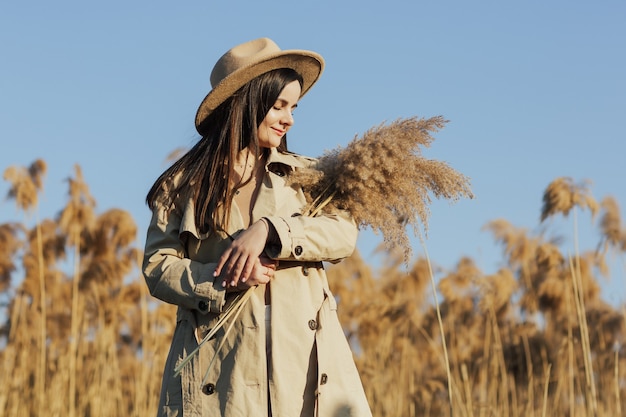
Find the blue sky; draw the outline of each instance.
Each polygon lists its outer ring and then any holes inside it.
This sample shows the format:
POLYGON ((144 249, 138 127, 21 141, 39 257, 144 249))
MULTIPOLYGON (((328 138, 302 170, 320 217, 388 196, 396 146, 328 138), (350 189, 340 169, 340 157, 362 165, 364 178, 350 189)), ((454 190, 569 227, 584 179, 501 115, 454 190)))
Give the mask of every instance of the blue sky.
MULTIPOLYGON (((142 246, 149 215, 143 198, 154 180, 166 167, 164 160, 174 148, 191 146, 197 140, 193 123, 196 107, 210 88, 209 75, 215 61, 232 45, 266 35, 285 49, 313 49, 326 57, 326 70, 317 86, 301 101, 290 137, 291 150, 312 156, 344 144, 372 126, 401 117, 442 115, 450 121, 424 156, 445 161, 471 178, 474 200, 433 202, 426 247, 433 263, 451 269, 462 256, 472 257, 485 273, 494 273, 503 262, 502 251, 483 225, 501 217, 521 228, 564 236, 563 247, 574 249, 572 217, 539 225, 542 193, 551 181, 562 176, 591 181, 591 191, 598 200, 610 195, 626 206, 625 168, 626 68, 626 3, 622 1, 473 1, 317 1, 313 2, 201 1, 50 1, 3 2, 0 6, 0 168, 28 164, 41 157, 49 166, 40 211, 42 217, 54 217, 66 201, 66 178, 73 175, 73 164, 79 164, 101 212, 114 207, 130 211, 139 226, 138 245, 142 246)), ((606 300, 617 304, 626 301, 624 257, 614 259, 611 280, 604 283, 606 300)), ((599 237, 588 213, 578 214, 581 249, 595 248, 599 237)), ((360 251, 375 263, 372 252, 382 239, 365 229, 359 240, 360 251)), ((0 200, 0 222, 24 219, 11 202, 0 200)), ((0 195, 6 195, 8 184, 1 182, 0 195)), ((421 245, 415 240, 415 253, 421 254, 421 245)))

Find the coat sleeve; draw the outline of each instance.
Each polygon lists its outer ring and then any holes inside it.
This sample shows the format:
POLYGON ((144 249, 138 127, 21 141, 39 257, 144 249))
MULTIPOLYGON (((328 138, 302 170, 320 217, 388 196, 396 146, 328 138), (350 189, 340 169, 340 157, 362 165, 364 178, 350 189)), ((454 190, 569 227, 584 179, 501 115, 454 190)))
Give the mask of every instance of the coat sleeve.
POLYGON ((188 309, 194 309, 204 313, 212 312, 217 313, 221 312, 225 298, 225 290, 221 285, 221 279, 214 279, 213 274, 216 264, 193 261, 186 256, 186 252, 180 237, 181 215, 175 210, 166 210, 162 207, 155 207, 147 234, 142 269, 147 285, 152 295, 161 300, 188 309))
POLYGON ((275 229, 278 243, 266 246, 266 253, 272 258, 278 260, 285 260, 310 261, 317 262, 321 261, 336 262, 351 255, 356 247, 358 229, 354 221, 346 211, 338 214, 311 217, 296 215, 290 217, 272 216, 265 217, 275 229))

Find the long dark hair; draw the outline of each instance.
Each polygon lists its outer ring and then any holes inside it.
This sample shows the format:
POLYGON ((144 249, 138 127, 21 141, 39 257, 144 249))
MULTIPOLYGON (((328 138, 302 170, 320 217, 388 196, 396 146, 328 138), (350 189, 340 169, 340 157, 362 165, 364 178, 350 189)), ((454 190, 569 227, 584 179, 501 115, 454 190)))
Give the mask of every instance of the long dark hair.
MULTIPOLYGON (((257 129, 287 84, 297 80, 302 87, 302 77, 292 69, 282 68, 260 75, 247 83, 211 113, 198 129, 204 134, 197 144, 163 173, 154 183, 147 195, 146 202, 150 210, 161 204, 170 207, 181 198, 190 198, 194 201, 196 226, 201 233, 213 233, 226 230, 235 189, 230 186, 234 181, 234 163, 239 152, 247 147, 257 161, 262 151, 258 145, 257 129)), ((286 134, 278 147, 278 151, 287 151, 286 134)))

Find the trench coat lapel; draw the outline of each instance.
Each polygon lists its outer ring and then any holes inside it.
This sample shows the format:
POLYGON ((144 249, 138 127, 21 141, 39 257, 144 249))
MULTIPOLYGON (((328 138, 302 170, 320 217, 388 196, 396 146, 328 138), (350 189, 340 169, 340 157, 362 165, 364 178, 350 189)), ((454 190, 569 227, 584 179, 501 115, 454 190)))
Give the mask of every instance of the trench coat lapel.
POLYGON ((280 153, 274 148, 272 148, 265 167, 265 175, 263 181, 252 210, 252 215, 251 222, 256 221, 265 216, 270 216, 282 211, 280 210, 286 202, 292 201, 297 192, 293 187, 284 187, 285 181, 285 177, 280 175, 272 166, 274 164, 286 165, 291 169, 304 167, 304 165, 296 156, 289 154, 280 153))

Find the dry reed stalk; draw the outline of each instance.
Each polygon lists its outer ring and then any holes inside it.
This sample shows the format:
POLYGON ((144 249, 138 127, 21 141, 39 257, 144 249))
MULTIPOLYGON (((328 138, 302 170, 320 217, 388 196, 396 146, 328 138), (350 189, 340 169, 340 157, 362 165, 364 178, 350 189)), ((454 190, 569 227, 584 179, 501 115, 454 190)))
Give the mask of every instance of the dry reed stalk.
POLYGON ((619 369, 619 351, 615 349, 614 358, 615 356, 614 375, 614 385, 615 393, 616 411, 617 411, 616 415, 622 415, 621 404, 620 386, 619 369))
MULTIPOLYGON (((402 335, 401 351, 400 356, 400 367, 403 371, 398 382, 404 386, 412 386, 412 374, 407 371, 413 368, 410 343, 406 335, 402 335)), ((409 400, 406 408, 402 405, 405 399, 403 395, 398 395, 400 405, 398 406, 398 410, 402 410, 407 408, 410 410, 406 417, 415 417, 415 411, 412 405, 413 402, 409 400)), ((408 334, 408 330, 404 331, 408 334)))
POLYGON ((522 340, 524 349, 525 359, 527 366, 527 375, 528 381, 527 385, 528 397, 528 406, 525 411, 525 415, 534 417, 535 413, 534 384, 534 375, 533 366, 528 339, 527 335, 522 335, 522 340))
POLYGON ((547 417, 548 407, 548 402, 549 384, 550 378, 551 364, 548 364, 548 367, 545 373, 545 378, 543 395, 542 416, 543 417, 547 417))
MULTIPOLYGON (((410 363, 407 363, 407 356, 408 350, 407 345, 407 341, 405 337, 402 337, 402 341, 400 351, 400 369, 410 369, 410 363)), ((397 395, 397 406, 396 406, 398 410, 405 410, 404 401, 405 399, 403 395, 397 395)), ((407 376, 407 372, 402 372, 399 379, 398 377, 398 382, 402 384, 406 383, 407 376)))
MULTIPOLYGON (((120 369, 120 360, 116 344, 117 336, 117 326, 108 325, 108 331, 100 333, 104 340, 102 344, 107 348, 100 351, 100 369, 102 373, 99 385, 100 389, 108 389, 107 404, 110 411, 107 415, 114 416, 125 414, 122 406, 124 397, 124 392, 121 378, 117 377, 117 370, 120 369)), ((104 319, 101 321, 104 326, 104 319)))
POLYGON ((509 397, 508 393, 512 392, 509 386, 508 377, 501 335, 496 316, 496 315, 492 305, 489 309, 489 317, 494 337, 494 347, 496 351, 496 355, 498 374, 502 382, 499 386, 500 395, 499 396, 500 399, 499 404, 504 407, 503 416, 511 416, 511 406, 509 403, 509 397))
POLYGON ((596 386, 591 358, 591 343, 589 339, 589 327, 588 327, 580 262, 580 252, 578 246, 578 228, 577 211, 574 207, 574 217, 573 221, 574 233, 575 260, 570 255, 569 259, 569 264, 570 276, 572 280, 576 310, 580 332, 583 355, 583 361, 585 368, 585 378, 587 389, 585 391, 589 405, 591 405, 592 415, 597 415, 598 409, 596 386))
POLYGON ((440 308, 437 296, 437 292, 432 267, 425 243, 421 234, 419 234, 420 241, 422 244, 427 262, 430 279, 433 298, 436 311, 440 334, 445 363, 445 368, 447 377, 449 405, 450 409, 450 416, 454 416, 453 401, 453 384, 446 340, 440 308))
POLYGON ((79 329, 80 323, 78 318, 82 316, 79 313, 79 291, 80 269, 80 240, 76 231, 71 238, 75 241, 74 254, 74 274, 72 282, 71 320, 70 325, 70 331, 71 335, 69 352, 70 356, 69 366, 68 411, 68 417, 74 417, 76 414, 76 391, 77 365, 78 345, 79 329))
POLYGON ((32 405, 26 405, 22 402, 22 398, 29 398, 31 401, 37 397, 33 385, 30 381, 32 373, 29 368, 32 355, 27 344, 16 344, 16 362, 18 365, 10 375, 11 385, 10 402, 10 410, 8 414, 12 416, 20 416, 30 412, 32 405), (19 392, 22 388, 25 392, 19 392))
POLYGON ((508 379, 507 386, 512 388, 509 389, 511 400, 511 413, 512 417, 519 417, 518 391, 515 383, 514 376, 507 373, 508 379))
POLYGON ((566 304, 568 312, 567 317, 567 337, 568 359, 568 379, 567 377, 569 392, 569 407, 570 413, 574 413, 576 401, 575 386, 575 371, 576 367, 575 362, 574 355, 573 332, 571 320, 571 307, 570 292, 566 291, 566 304))
POLYGON ((39 219, 39 214, 37 209, 36 222, 37 250, 38 270, 40 296, 41 310, 40 341, 40 350, 39 355, 40 365, 39 369, 40 377, 40 386, 39 388, 43 390, 39 396, 38 405, 39 415, 43 415, 45 404, 43 392, 46 390, 46 371, 47 359, 46 361, 47 339, 46 327, 47 319, 47 299, 45 282, 44 269, 43 248, 41 227, 39 219))
POLYGON ((462 404, 468 404, 463 408, 467 411, 463 414, 465 414, 469 417, 474 417, 473 408, 472 395, 472 391, 467 370, 467 366, 464 362, 461 366, 461 380, 463 384, 464 390, 464 396, 465 400, 462 404))
POLYGON ((238 294, 226 310, 222 313, 214 326, 198 344, 198 346, 183 359, 180 362, 174 370, 176 376, 178 376, 183 369, 199 351, 202 346, 208 341, 225 325, 228 320, 232 318, 231 322, 226 331, 213 357, 210 362, 210 364, 205 373, 202 384, 204 384, 204 380, 207 376, 213 363, 217 356, 217 354, 225 340, 234 322, 243 308, 247 301, 252 296, 253 290, 257 287, 251 287, 245 291, 238 294))
POLYGON ((70 337, 70 347, 68 402, 68 417, 76 416, 76 388, 79 332, 81 324, 82 310, 79 298, 79 286, 81 274, 81 247, 83 231, 91 226, 94 216, 93 209, 95 202, 91 196, 87 185, 84 181, 80 167, 75 165, 75 178, 68 179, 70 200, 59 218, 59 225, 69 238, 68 243, 74 247, 71 310, 70 337))
POLYGON ((583 290, 582 285, 579 256, 575 256, 575 261, 570 256, 570 273, 572 280, 575 304, 577 315, 578 323, 581 335, 581 343, 583 355, 583 360, 585 372, 586 389, 585 391, 588 403, 592 411, 592 415, 597 415, 598 406, 597 401, 596 387, 591 358, 591 352, 588 328, 587 324, 583 290))
MULTIPOLYGON (((89 356, 91 360, 89 365, 93 379, 93 383, 87 389, 81 397, 86 397, 88 407, 99 410, 104 415, 109 415, 108 409, 116 400, 116 390, 114 386, 108 386, 106 400, 97 394, 97 391, 107 386, 106 381, 106 369, 110 367, 115 367, 114 363, 109 363, 107 356, 107 348, 109 344, 105 336, 109 329, 103 322, 101 310, 97 319, 100 324, 98 327, 101 329, 97 334, 93 348, 93 350, 89 356)), ((80 408, 78 412, 80 416, 82 411, 80 408)))
MULTIPOLYGON (((485 413, 487 412, 487 407, 484 405, 488 404, 488 400, 490 397, 490 392, 489 387, 492 386, 489 382, 488 373, 489 375, 489 361, 487 361, 487 366, 482 366, 479 371, 480 373, 481 388, 479 390, 479 397, 481 406, 480 409, 480 413, 479 417, 485 417, 485 413)), ((491 326, 485 325, 485 336, 483 340, 482 358, 490 358, 489 352, 491 348, 491 326)), ((488 318, 483 320, 489 320, 488 318)))
MULTIPOLYGON (((151 379, 150 376, 150 366, 147 360, 141 361, 141 371, 139 380, 137 385, 135 388, 135 404, 140 405, 135 411, 135 416, 139 417, 147 414, 150 401, 150 396, 146 394, 152 392, 149 388, 151 379), (141 388, 145 386, 145 390, 141 388)), ((140 336, 142 341, 148 341, 150 336, 149 327, 149 315, 147 299, 149 295, 146 285, 140 285, 140 310, 141 326, 140 324, 141 334, 140 336)), ((135 261, 137 265, 141 265, 142 259, 142 254, 137 251, 137 257, 135 261)), ((147 349, 147 345, 142 346, 147 349)))
POLYGON ((10 198, 14 198, 18 207, 26 212, 35 211, 37 242, 37 254, 41 317, 39 331, 39 342, 38 363, 36 381, 36 401, 38 405, 38 414, 42 415, 45 405, 44 394, 46 390, 46 349, 47 337, 46 332, 47 312, 46 291, 44 275, 42 240, 38 209, 38 193, 43 189, 43 179, 47 170, 46 164, 43 160, 39 159, 31 164, 29 168, 13 167, 7 168, 4 173, 4 179, 9 181, 12 185, 8 193, 10 198))
MULTIPOLYGON (((553 215, 560 213, 566 216, 574 209, 574 240, 576 265, 570 257, 569 265, 571 281, 573 286, 576 314, 581 334, 586 386, 585 394, 587 406, 591 407, 592 414, 597 415, 598 408, 596 391, 590 355, 590 344, 586 319, 586 311, 584 305, 584 297, 580 267, 580 258, 578 246, 578 225, 576 208, 589 209, 593 217, 599 209, 599 205, 589 191, 588 183, 574 184, 571 178, 561 177, 550 183, 544 193, 543 198, 543 206, 541 216, 541 222, 553 215)), ((570 409, 574 411, 574 389, 570 386, 570 409)), ((573 367, 573 351, 570 355, 570 367, 573 367)), ((571 324, 568 328, 568 333, 571 337, 571 324)), ((570 303, 568 295, 568 308, 570 303)), ((574 370, 570 370, 571 375, 574 370)))
MULTIPOLYGON (((2 375, 12 375, 15 367, 16 357, 15 347, 10 344, 3 350, 0 365, 0 371, 2 375)), ((0 410, 6 410, 7 405, 9 402, 9 398, 11 394, 11 390, 6 389, 6 382, 1 391, 0 389, 0 410)))

